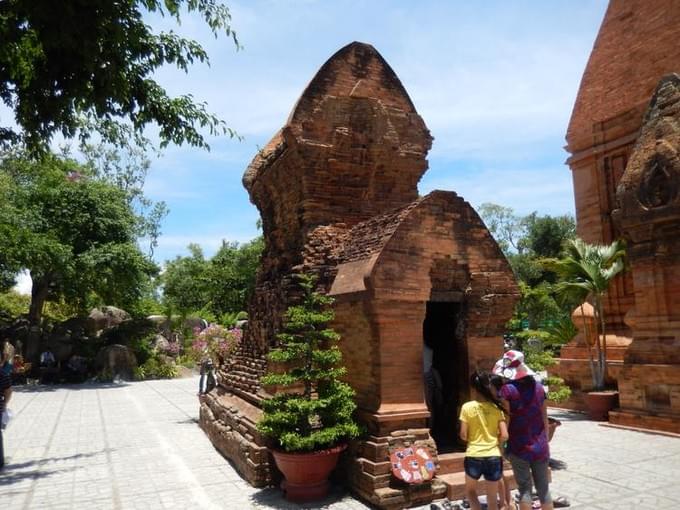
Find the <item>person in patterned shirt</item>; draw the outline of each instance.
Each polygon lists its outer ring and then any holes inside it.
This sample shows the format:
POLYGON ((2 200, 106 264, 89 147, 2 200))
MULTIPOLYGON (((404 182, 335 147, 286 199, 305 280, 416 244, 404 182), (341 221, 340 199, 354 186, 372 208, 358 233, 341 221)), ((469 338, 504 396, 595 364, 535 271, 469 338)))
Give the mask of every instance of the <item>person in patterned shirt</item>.
POLYGON ((536 381, 535 374, 524 362, 524 354, 514 349, 505 353, 502 359, 497 362, 493 372, 509 381, 500 388, 499 396, 504 402, 504 406, 509 415, 509 439, 506 451, 512 467, 520 495, 520 510, 530 510, 532 506, 532 478, 543 510, 553 510, 553 504, 549 489, 549 480, 548 465, 549 459, 547 406, 545 390, 541 383, 536 381))
MULTIPOLYGON (((0 369, 0 416, 2 416, 10 399, 12 394, 11 381, 11 376, 0 369)), ((0 470, 4 469, 4 455, 2 431, 2 425, 0 425, 0 470)))

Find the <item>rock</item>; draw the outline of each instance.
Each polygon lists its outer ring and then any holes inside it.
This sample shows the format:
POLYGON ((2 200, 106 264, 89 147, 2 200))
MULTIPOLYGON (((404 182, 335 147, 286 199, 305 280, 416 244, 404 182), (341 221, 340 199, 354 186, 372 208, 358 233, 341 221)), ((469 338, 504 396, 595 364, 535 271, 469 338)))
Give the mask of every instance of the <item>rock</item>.
POLYGON ((116 326, 131 318, 129 314, 123 310, 112 306, 104 306, 104 307, 92 309, 88 317, 88 326, 90 331, 97 332, 116 326))
POLYGON ((165 351, 168 349, 170 341, 164 336, 160 334, 157 334, 154 341, 154 346, 157 350, 161 351, 165 351))
POLYGON ((135 356, 131 349, 123 345, 117 344, 113 344, 102 348, 97 355, 95 359, 95 365, 98 372, 106 372, 111 375, 114 379, 118 378, 124 380, 132 380, 134 369, 137 365, 137 361, 135 356))
POLYGON ((192 331, 197 330, 201 331, 207 327, 208 327, 208 323, 206 320, 199 317, 187 317, 183 324, 184 328, 188 329, 192 331))

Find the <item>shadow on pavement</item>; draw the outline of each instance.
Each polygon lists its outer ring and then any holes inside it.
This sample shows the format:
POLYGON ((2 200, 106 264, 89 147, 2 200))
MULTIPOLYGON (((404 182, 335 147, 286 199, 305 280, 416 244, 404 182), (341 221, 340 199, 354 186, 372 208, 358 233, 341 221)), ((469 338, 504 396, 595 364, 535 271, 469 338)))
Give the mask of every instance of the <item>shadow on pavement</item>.
POLYGON ((548 413, 550 417, 555 418, 561 421, 590 421, 589 417, 585 414, 581 412, 562 409, 550 408, 548 413))
POLYGON ((98 389, 119 388, 129 386, 128 382, 123 381, 121 382, 93 382, 66 384, 41 384, 15 385, 12 387, 13 392, 30 394, 31 393, 53 392, 62 389, 67 389, 73 391, 98 389))
POLYGON ((84 468, 84 466, 78 466, 78 465, 55 469, 40 467, 46 463, 86 458, 115 450, 111 448, 89 453, 81 453, 60 457, 52 457, 36 459, 23 462, 10 462, 5 464, 4 468, 0 473, 0 486, 9 485, 20 482, 27 479, 41 479, 55 474, 68 472, 84 468))
POLYGON ((267 508, 280 510, 309 509, 314 509, 325 508, 329 505, 339 502, 350 495, 342 486, 331 484, 328 496, 322 500, 306 503, 295 503, 287 501, 284 497, 282 490, 278 488, 266 488, 259 491, 250 497, 251 501, 259 508, 267 508))

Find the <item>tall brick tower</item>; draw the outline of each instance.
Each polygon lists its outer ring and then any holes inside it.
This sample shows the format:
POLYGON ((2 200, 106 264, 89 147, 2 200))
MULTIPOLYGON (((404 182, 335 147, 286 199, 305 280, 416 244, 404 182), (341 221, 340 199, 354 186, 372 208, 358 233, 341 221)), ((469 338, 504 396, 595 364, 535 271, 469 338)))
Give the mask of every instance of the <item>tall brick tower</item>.
MULTIPOLYGON (((566 149, 571 155, 567 161, 572 171, 575 196, 578 235, 589 242, 610 242, 622 234, 612 222, 611 213, 616 207, 616 187, 624 171, 641 128, 643 116, 656 85, 663 76, 680 70, 680 3, 676 0, 611 0, 603 21, 583 76, 566 135, 567 144, 566 149)), ((618 335, 629 336, 630 330, 623 320, 633 301, 632 277, 628 276, 616 280, 611 291, 607 310, 608 328, 618 335)))
MULTIPOLYGON (((640 134, 644 115, 654 91, 661 78, 680 69, 680 2, 673 0, 611 0, 607 10, 583 76, 566 135, 566 150, 571 154, 567 161, 572 171, 575 199, 578 235, 589 242, 608 243, 623 236, 621 224, 613 222, 612 213, 617 207, 616 191, 640 134)), ((607 335, 611 365, 610 373, 616 378, 634 335, 631 326, 636 293, 633 272, 628 271, 613 282, 606 305, 607 329, 612 333, 607 335)), ((590 389, 590 378, 581 336, 563 349, 560 372, 569 381, 585 390, 590 389)))

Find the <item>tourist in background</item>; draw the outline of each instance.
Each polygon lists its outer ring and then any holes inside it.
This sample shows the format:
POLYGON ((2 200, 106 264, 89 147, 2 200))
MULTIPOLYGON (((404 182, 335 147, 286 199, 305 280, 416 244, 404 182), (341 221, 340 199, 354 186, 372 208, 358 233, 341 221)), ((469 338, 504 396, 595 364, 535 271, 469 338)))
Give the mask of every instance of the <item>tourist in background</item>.
POLYGON ((509 417, 508 431, 509 435, 507 452, 518 487, 520 498, 520 510, 530 510, 532 506, 532 488, 534 484, 543 510, 553 510, 553 504, 549 489, 549 479, 548 466, 549 458, 547 405, 544 387, 535 378, 535 374, 524 362, 524 354, 515 350, 508 350, 494 367, 494 373, 506 379, 507 383, 502 386, 498 394, 509 417))
POLYGON ((11 376, 13 369, 14 353, 15 351, 13 345, 8 341, 10 340, 4 339, 2 347, 0 351, 0 369, 6 374, 11 376))
POLYGON ((4 467, 3 427, 5 423, 5 413, 12 394, 11 381, 11 375, 6 374, 4 370, 0 370, 0 469, 1 471, 4 467))
POLYGON ((460 436, 462 440, 467 442, 466 454, 464 460, 466 496, 473 510, 481 510, 477 489, 479 479, 484 476, 487 488, 487 509, 492 510, 497 510, 498 483, 502 476, 503 471, 501 445, 508 439, 508 432, 502 407, 490 382, 490 375, 485 372, 475 372, 471 378, 471 383, 474 399, 463 404, 460 414, 460 436))
POLYGON ((45 350, 42 354, 41 352, 40 361, 40 367, 51 368, 55 366, 56 362, 54 355, 51 350, 49 346, 45 350))

